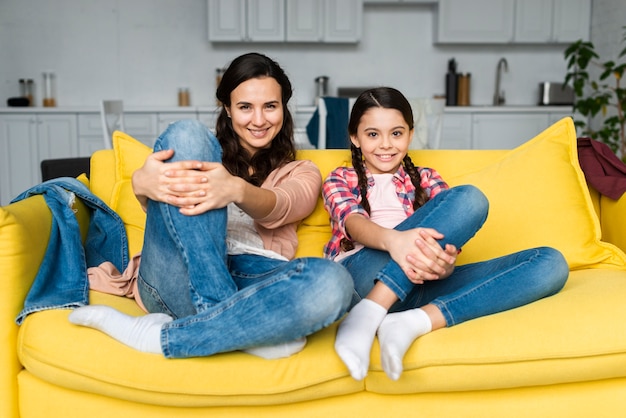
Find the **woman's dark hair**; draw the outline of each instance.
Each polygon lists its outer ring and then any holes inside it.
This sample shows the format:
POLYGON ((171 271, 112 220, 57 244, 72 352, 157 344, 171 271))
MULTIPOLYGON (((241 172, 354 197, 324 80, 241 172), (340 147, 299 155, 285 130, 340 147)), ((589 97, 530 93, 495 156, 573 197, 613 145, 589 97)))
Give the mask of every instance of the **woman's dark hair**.
MULTIPOLYGON (((359 124, 363 114, 371 108, 375 107, 389 109, 394 109, 400 111, 410 130, 414 129, 414 123, 411 105, 402 93, 396 89, 389 87, 379 87, 373 89, 367 90, 359 95, 352 108, 348 125, 348 132, 350 136, 356 136, 359 124)), ((365 172, 365 167, 361 149, 352 144, 351 149, 353 166, 357 173, 359 181, 359 189, 362 197, 361 203, 365 210, 370 213, 370 207, 367 197, 367 178, 365 172)), ((403 165, 405 170, 409 175, 416 190, 413 205, 415 210, 427 202, 429 198, 424 189, 421 187, 419 174, 411 159, 407 154, 403 160, 403 165)))
POLYGON ((229 172, 259 187, 270 173, 275 169, 295 159, 295 148, 293 136, 294 125, 293 118, 288 108, 287 104, 292 95, 292 87, 288 77, 278 63, 264 55, 257 53, 248 53, 234 59, 224 73, 221 81, 216 91, 216 97, 223 105, 216 123, 216 135, 223 150, 222 162, 229 172), (273 139, 269 148, 260 150, 253 156, 240 145, 240 141, 232 126, 232 122, 225 109, 231 106, 231 93, 242 83, 250 79, 268 77, 275 78, 281 88, 283 112, 283 125, 277 136, 273 139))

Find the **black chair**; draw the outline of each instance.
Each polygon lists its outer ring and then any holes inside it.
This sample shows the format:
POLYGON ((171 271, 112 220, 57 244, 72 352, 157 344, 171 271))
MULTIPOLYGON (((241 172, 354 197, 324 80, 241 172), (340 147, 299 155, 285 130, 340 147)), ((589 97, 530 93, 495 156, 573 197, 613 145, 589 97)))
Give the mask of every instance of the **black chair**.
POLYGON ((90 175, 90 157, 80 157, 78 158, 50 159, 41 161, 41 167, 42 181, 46 181, 54 178, 63 177, 76 177, 85 172, 88 178, 90 175))

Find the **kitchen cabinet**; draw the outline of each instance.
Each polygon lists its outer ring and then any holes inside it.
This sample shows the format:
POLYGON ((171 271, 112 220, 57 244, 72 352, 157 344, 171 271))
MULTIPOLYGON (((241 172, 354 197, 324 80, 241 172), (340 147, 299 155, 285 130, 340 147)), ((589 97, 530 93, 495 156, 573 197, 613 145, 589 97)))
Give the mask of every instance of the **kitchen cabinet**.
POLYGON ((515 7, 515 0, 440 0, 437 15, 437 42, 442 43, 506 43, 511 42, 513 35, 513 24, 515 7))
POLYGON ((566 107, 562 109, 555 107, 549 109, 539 107, 520 108, 522 109, 489 107, 490 108, 474 108, 447 110, 444 116, 443 123, 442 138, 440 148, 445 149, 512 149, 531 139, 551 125, 564 117, 571 116, 571 108, 566 107))
POLYGON ((589 36, 589 27, 591 7, 591 0, 516 0, 515 21, 515 32, 514 41, 522 43, 570 43, 580 39, 588 40, 589 36))
POLYGON ((439 148, 444 149, 471 149, 472 114, 444 114, 441 139, 439 148))
POLYGON ((363 0, 208 0, 209 41, 215 42, 298 42, 355 43, 360 40, 362 27, 363 0))
MULTIPOLYGON (((182 119, 198 119, 197 114, 194 110, 186 112, 137 112, 129 111, 125 112, 125 128, 126 132, 146 145, 152 148, 160 133, 164 131, 171 122, 182 119)), ((104 147, 101 117, 99 113, 91 112, 93 113, 79 113, 78 118, 79 156, 90 156, 94 152, 104 147)))
POLYGON ((18 194, 41 182, 41 175, 40 164, 42 160, 49 159, 77 157, 78 153, 77 118, 76 114, 57 114, 17 113, 15 114, 0 115, 0 204, 5 205, 18 194))
POLYGON ((161 133, 167 128, 170 123, 180 120, 187 119, 198 119, 198 114, 195 112, 161 112, 157 114, 157 135, 153 138, 153 142, 151 146, 161 133))
POLYGON ((209 41, 240 42, 244 41, 253 42, 280 42, 285 40, 285 5, 284 0, 208 0, 208 15, 209 41))
POLYGON ((471 136, 473 149, 512 149, 532 138, 549 126, 547 114, 529 114, 521 113, 519 114, 477 114, 472 116, 472 132, 471 136))
POLYGON ((580 39, 588 40, 591 15, 591 0, 440 0, 437 15, 437 43, 448 43, 499 44, 508 43, 570 43, 580 39))
POLYGON ((364 0, 364 4, 375 4, 373 5, 379 4, 383 5, 398 4, 418 4, 433 5, 437 4, 439 0, 364 0))

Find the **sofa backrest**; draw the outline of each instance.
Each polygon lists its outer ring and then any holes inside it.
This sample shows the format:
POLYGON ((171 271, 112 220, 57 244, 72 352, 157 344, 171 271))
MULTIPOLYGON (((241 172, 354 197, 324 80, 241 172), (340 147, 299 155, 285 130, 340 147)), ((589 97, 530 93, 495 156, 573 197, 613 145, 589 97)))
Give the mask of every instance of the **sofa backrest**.
MULTIPOLYGON (((459 259, 460 263, 474 262, 537 246, 551 246, 563 252, 572 269, 603 265, 620 266, 626 264, 626 255, 616 247, 601 241, 601 229, 594 205, 598 196, 590 194, 577 158, 576 135, 572 120, 567 117, 514 150, 415 150, 410 153, 415 165, 435 168, 451 186, 472 184, 480 188, 488 197, 490 204, 489 216, 483 228, 464 247, 459 259)), ((115 132, 113 138, 114 150, 96 152, 92 157, 91 178, 91 189, 120 215, 126 226, 132 256, 142 249, 145 216, 132 191, 131 180, 132 173, 141 166, 151 152, 149 148, 124 133, 115 132)), ((302 222, 298 230, 299 246, 296 256, 321 256, 324 245, 330 237, 329 219, 320 198, 313 213, 302 222)), ((296 158, 312 160, 319 168, 324 179, 334 167, 349 164, 351 160, 349 150, 300 150, 296 158)))

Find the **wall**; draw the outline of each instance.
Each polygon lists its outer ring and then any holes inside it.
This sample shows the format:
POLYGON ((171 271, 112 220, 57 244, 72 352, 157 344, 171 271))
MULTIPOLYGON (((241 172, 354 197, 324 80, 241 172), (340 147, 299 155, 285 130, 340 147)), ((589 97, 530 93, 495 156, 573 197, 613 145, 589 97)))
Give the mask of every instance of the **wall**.
POLYGON ((296 104, 312 105, 315 93, 314 78, 323 74, 329 76, 331 94, 339 86, 393 85, 410 97, 426 97, 444 93, 444 76, 448 59, 454 57, 459 64, 459 71, 472 73, 472 104, 490 104, 493 96, 496 64, 500 57, 507 57, 510 72, 503 74, 502 87, 506 93, 507 104, 536 104, 539 81, 562 81, 566 69, 563 57, 564 46, 545 45, 525 46, 433 46, 434 7, 426 5, 365 5, 362 39, 358 45, 260 44, 210 44, 207 39, 207 0, 22 0, 0 0, 0 48, 3 58, 0 62, 0 106, 5 104, 6 98, 19 95, 18 78, 33 78, 37 84, 37 102, 41 103, 42 71, 51 69, 57 73, 57 102, 59 106, 95 106, 102 98, 123 98, 128 106, 168 106, 177 104, 177 87, 189 86, 193 105, 213 105, 214 71, 241 53, 256 50, 275 57, 286 70, 294 83, 296 104))
MULTIPOLYGON (((602 62, 613 60, 617 61, 617 56, 626 45, 622 40, 626 33, 624 26, 626 26, 626 2, 623 0, 593 0, 592 18, 591 27, 591 38, 594 44, 602 62)), ((601 128, 604 116, 599 115, 592 119, 590 125, 593 129, 597 129, 601 128)), ((600 68, 590 68, 590 75, 597 77, 601 72, 600 68)), ((607 115, 614 115, 618 112, 613 108, 609 108, 607 115)))

